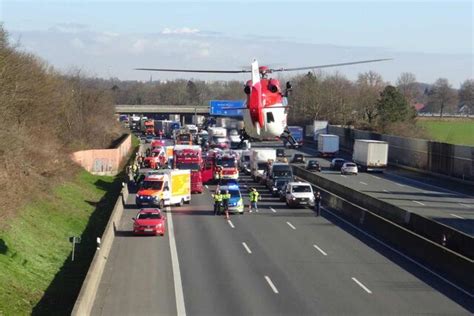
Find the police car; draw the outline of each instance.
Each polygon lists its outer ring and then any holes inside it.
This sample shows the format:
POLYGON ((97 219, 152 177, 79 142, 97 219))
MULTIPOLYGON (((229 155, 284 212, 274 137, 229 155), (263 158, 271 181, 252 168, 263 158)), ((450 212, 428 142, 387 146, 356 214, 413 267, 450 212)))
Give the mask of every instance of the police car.
POLYGON ((231 197, 229 203, 229 212, 243 214, 244 210, 244 205, 239 186, 236 184, 230 184, 228 185, 220 186, 221 195, 222 194, 224 194, 226 190, 228 190, 231 197))

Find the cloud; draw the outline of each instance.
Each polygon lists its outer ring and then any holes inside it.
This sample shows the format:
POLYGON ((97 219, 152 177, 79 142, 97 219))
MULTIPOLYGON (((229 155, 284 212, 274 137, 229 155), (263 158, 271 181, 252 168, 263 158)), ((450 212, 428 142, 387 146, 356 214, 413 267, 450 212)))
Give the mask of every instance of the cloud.
POLYGON ((75 38, 70 41, 70 42, 73 47, 78 49, 82 49, 86 46, 85 45, 82 40, 78 39, 79 38, 75 38))
POLYGON ((78 33, 86 31, 88 28, 88 26, 84 24, 76 23, 60 23, 56 24, 50 28, 49 27, 49 31, 65 33, 78 33))
POLYGON ((199 29, 193 28, 183 27, 181 28, 174 29, 166 28, 162 30, 161 34, 195 34, 200 32, 199 29))

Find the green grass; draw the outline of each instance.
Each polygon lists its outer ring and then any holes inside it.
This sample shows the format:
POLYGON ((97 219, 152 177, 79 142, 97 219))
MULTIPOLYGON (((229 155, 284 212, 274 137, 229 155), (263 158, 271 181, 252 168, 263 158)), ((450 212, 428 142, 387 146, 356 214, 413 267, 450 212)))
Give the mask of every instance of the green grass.
POLYGON ((454 144, 474 146, 474 120, 463 120, 420 120, 416 123, 425 129, 428 135, 432 139, 441 142, 449 143, 454 144))
POLYGON ((95 248, 95 237, 101 235, 120 190, 120 179, 115 177, 94 176, 82 170, 72 181, 58 187, 48 196, 29 204, 20 210, 15 218, 9 222, 9 227, 0 232, 0 315, 53 314, 69 314, 88 268, 95 248), (82 236, 82 243, 76 247, 76 261, 70 262, 71 245, 68 240, 68 236, 82 236))

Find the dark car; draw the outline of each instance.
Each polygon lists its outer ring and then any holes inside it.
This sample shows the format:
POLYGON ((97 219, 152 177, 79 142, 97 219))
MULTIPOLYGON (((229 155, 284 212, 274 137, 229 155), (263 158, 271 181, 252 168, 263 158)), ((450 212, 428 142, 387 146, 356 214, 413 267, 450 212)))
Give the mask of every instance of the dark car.
POLYGON ((277 148, 279 149, 276 149, 276 157, 285 157, 285 150, 281 148, 277 148))
POLYGON ((293 154, 293 156, 291 160, 291 163, 303 163, 305 162, 304 157, 304 155, 302 154, 295 153, 297 154, 293 154))
POLYGON ((318 161, 316 160, 309 160, 306 165, 306 170, 312 170, 321 171, 321 167, 318 161))
POLYGON ((341 168, 345 162, 345 160, 341 158, 335 158, 333 159, 332 159, 330 167, 332 169, 340 171, 341 168))

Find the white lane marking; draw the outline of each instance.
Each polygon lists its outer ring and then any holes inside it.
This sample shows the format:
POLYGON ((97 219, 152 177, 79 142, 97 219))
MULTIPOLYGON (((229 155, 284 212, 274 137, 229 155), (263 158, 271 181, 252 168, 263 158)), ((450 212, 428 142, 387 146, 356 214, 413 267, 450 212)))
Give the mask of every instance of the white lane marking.
POLYGON ((226 221, 228 222, 231 228, 235 228, 235 227, 232 222, 231 220, 226 221))
POLYGON ((389 249, 399 255, 421 268, 437 277, 458 290, 469 296, 474 298, 474 294, 471 293, 440 275, 427 267, 396 249, 382 241, 349 222, 331 211, 324 207, 322 207, 323 210, 345 223, 364 235, 389 249))
POLYGON ((377 176, 372 176, 372 177, 380 180, 381 178, 377 176))
POLYGON ((186 311, 185 306, 184 299, 180 269, 175 239, 173 222, 172 217, 171 208, 167 206, 168 227, 168 231, 170 247, 172 266, 175 294, 176 301, 177 315, 184 316, 186 315, 186 311))
POLYGON ((385 189, 383 189, 384 192, 389 193, 391 192, 385 189))
POLYGON ((286 222, 292 229, 296 230, 296 229, 290 222, 286 222))
POLYGON ((364 185, 369 185, 367 183, 360 181, 360 183, 364 185))
POLYGON ((461 219, 465 219, 464 218, 458 215, 450 213, 451 216, 461 219))
POLYGON ((327 253, 322 250, 321 248, 314 244, 313 243, 313 247, 316 249, 325 256, 327 256, 327 253))
POLYGON ((275 294, 279 294, 279 292, 275 285, 274 285, 272 281, 269 277, 265 275, 265 277, 264 275, 265 279, 275 294))
POLYGON ((356 283, 368 293, 371 294, 373 293, 363 284, 354 277, 350 278, 356 283))
POLYGON ((242 244, 246 250, 249 254, 252 254, 252 252, 245 242, 242 242, 242 244))
POLYGON ((395 184, 401 187, 405 187, 405 185, 398 183, 395 184))
POLYGON ((412 202, 416 203, 420 205, 425 206, 425 204, 418 201, 413 200, 412 202))
POLYGON ((205 185, 206 188, 208 188, 208 185, 205 185))
POLYGON ((460 203, 459 202, 460 205, 466 207, 467 208, 471 208, 471 206, 466 204, 460 203))
POLYGON ((270 206, 270 210, 275 213, 276 213, 276 210, 271 207, 270 206))
POLYGON ((346 178, 348 176, 342 175, 339 176, 346 178))

